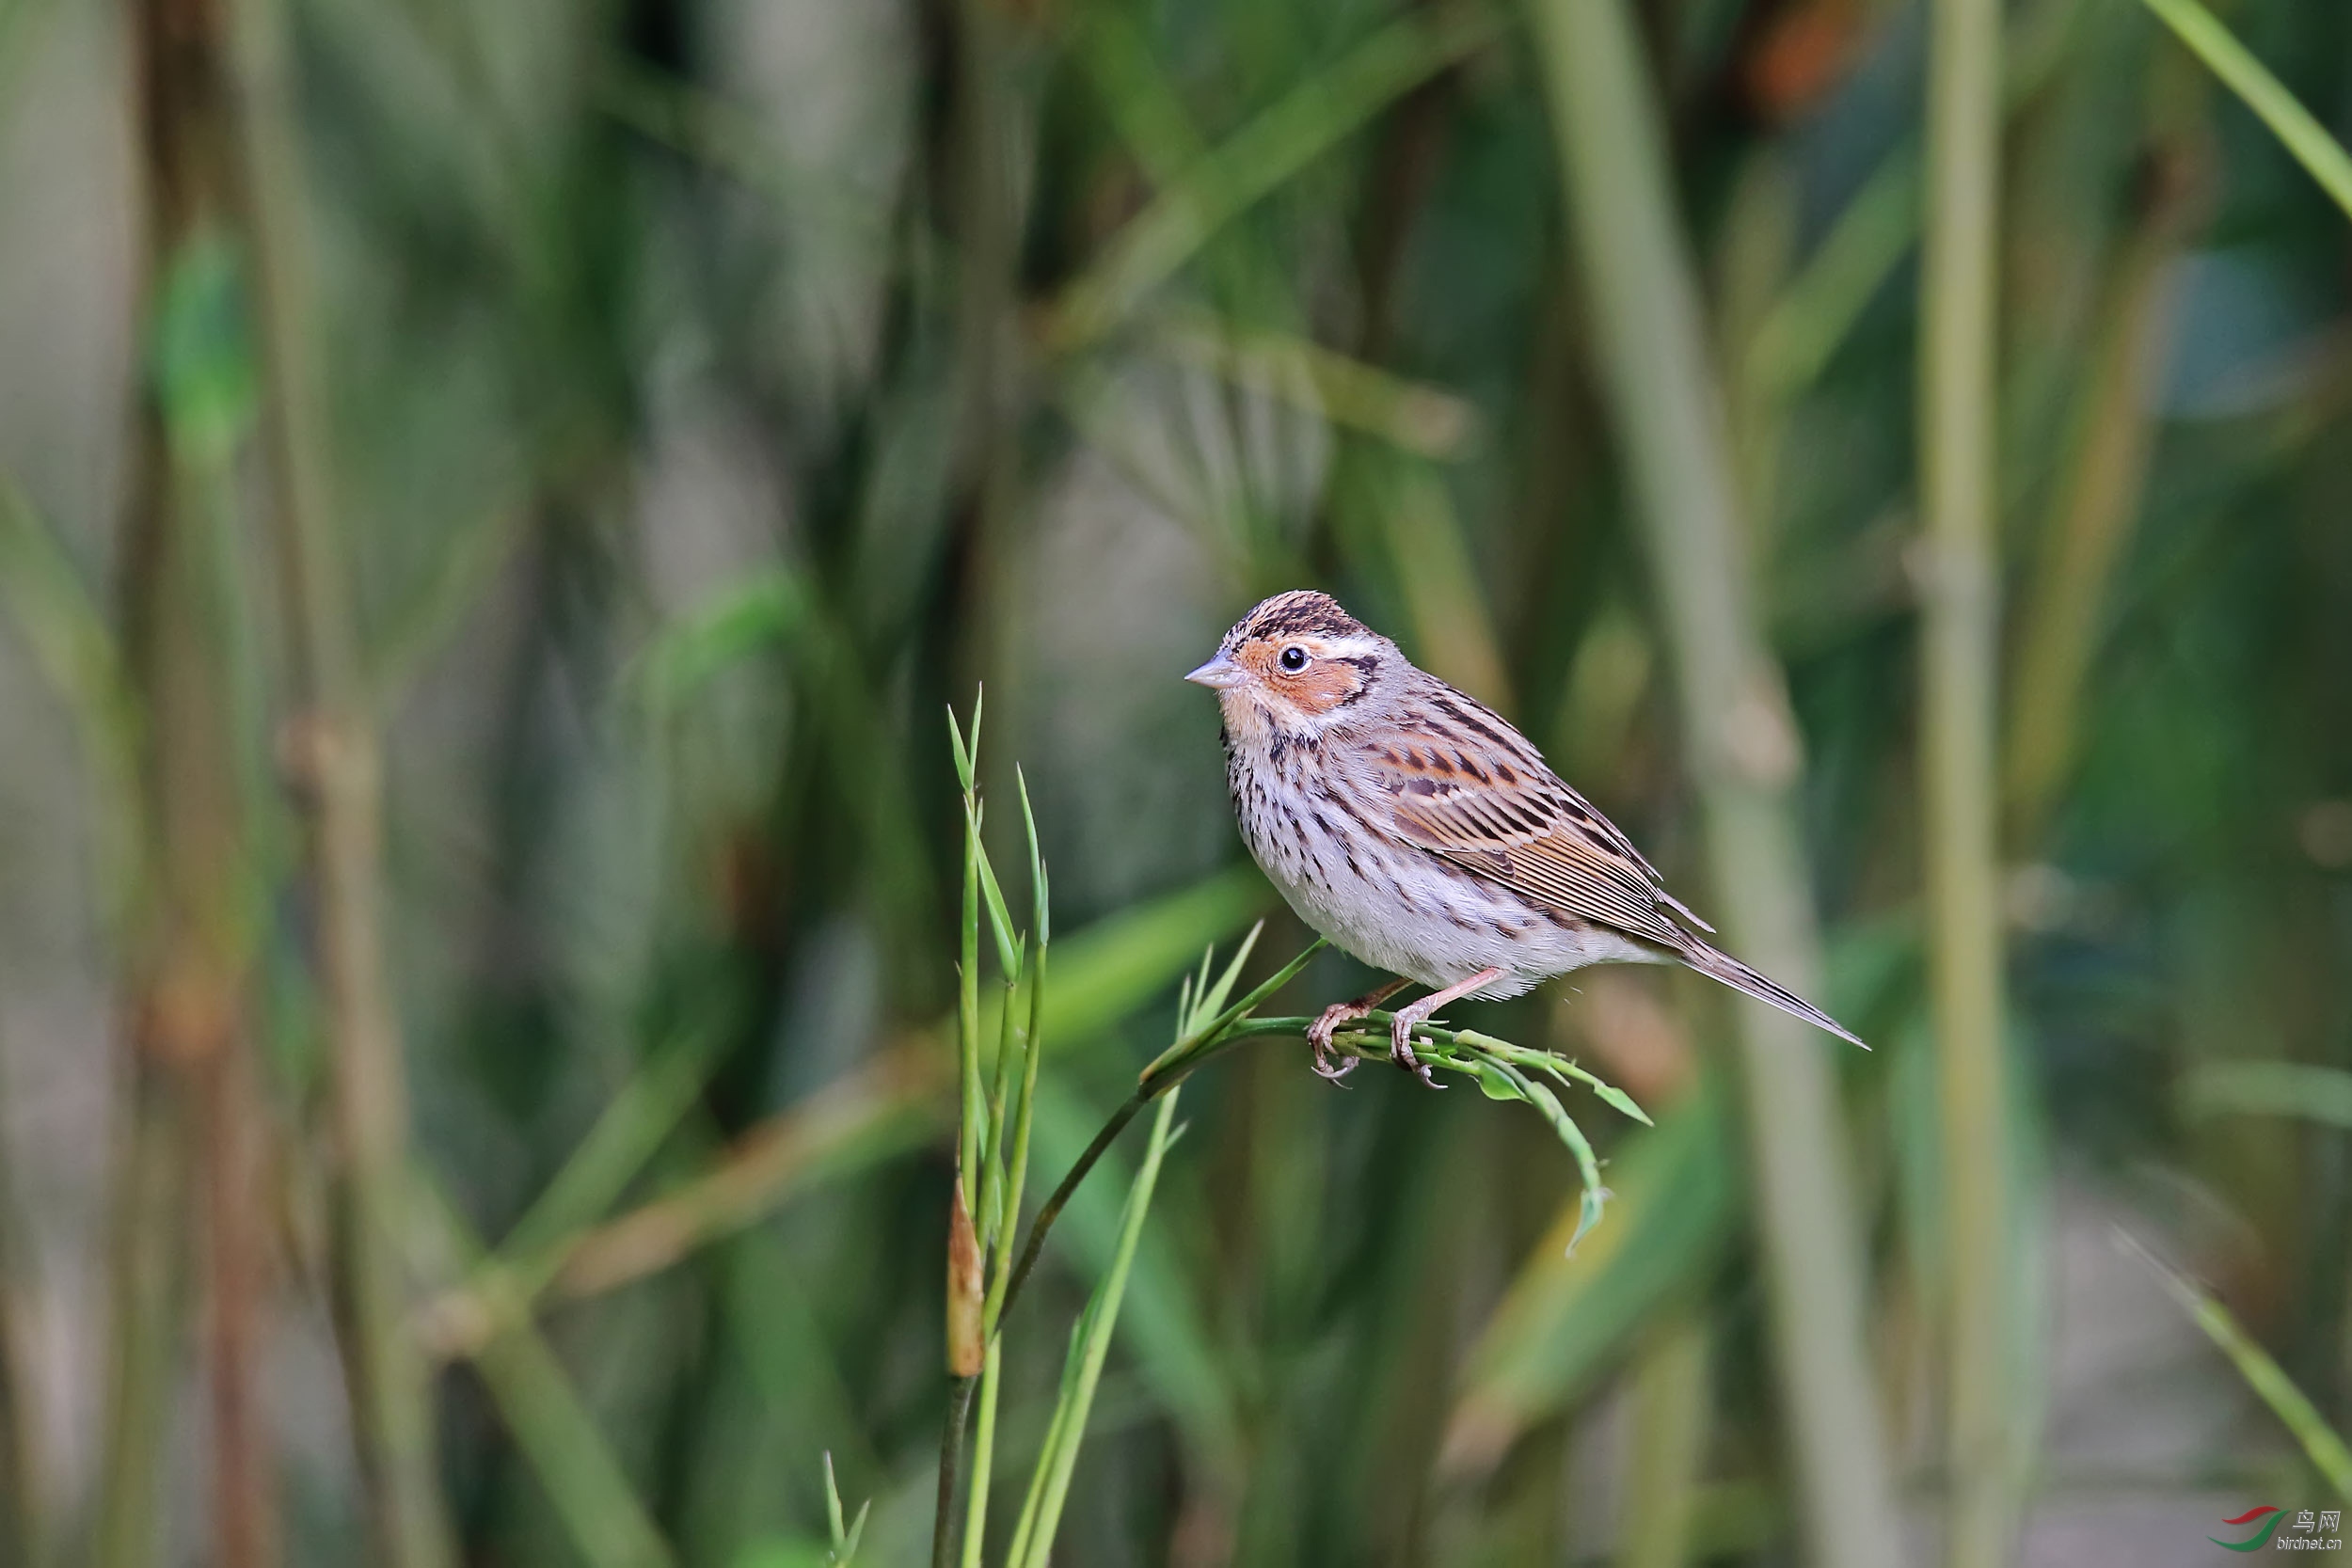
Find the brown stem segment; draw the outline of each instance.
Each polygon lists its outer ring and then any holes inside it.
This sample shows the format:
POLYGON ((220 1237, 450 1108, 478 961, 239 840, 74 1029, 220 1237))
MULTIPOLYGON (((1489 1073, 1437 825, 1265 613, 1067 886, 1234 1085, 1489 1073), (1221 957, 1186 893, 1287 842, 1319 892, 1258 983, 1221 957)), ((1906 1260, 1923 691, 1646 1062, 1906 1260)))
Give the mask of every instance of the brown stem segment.
POLYGON ((390 1568, 439 1568, 454 1557, 435 1454, 430 1371, 407 1327, 402 1251, 407 1204, 407 1107, 401 1041, 383 944, 381 743, 354 639, 347 570, 333 528, 335 496, 306 242, 300 144, 293 112, 280 0, 213 0, 235 19, 234 122, 246 188, 246 216, 262 372, 261 434, 285 611, 286 658, 293 706, 286 727, 296 796, 309 822, 337 1128, 342 1159, 337 1256, 345 1359, 381 1561, 390 1568))
POLYGON ((946 1423, 943 1435, 941 1463, 939 1467, 932 1557, 932 1568, 954 1568, 956 1546, 954 1524, 957 1480, 961 1472, 965 1426, 977 1382, 977 1377, 955 1378, 951 1390, 946 1423))

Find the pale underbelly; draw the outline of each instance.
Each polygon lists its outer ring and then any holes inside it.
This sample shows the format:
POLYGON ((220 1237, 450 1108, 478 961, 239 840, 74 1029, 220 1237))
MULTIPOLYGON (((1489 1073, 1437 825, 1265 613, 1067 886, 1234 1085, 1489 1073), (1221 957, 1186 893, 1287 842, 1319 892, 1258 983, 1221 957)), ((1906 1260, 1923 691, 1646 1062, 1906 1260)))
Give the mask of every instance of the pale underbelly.
POLYGON ((1664 956, 1615 932, 1545 911, 1501 885, 1458 869, 1407 845, 1339 844, 1312 832, 1266 839, 1244 828, 1254 857, 1300 918, 1346 952, 1375 968, 1436 988, 1449 987, 1490 967, 1503 971, 1501 977, 1468 994, 1481 999, 1518 996, 1544 979, 1600 961, 1663 962, 1664 956))

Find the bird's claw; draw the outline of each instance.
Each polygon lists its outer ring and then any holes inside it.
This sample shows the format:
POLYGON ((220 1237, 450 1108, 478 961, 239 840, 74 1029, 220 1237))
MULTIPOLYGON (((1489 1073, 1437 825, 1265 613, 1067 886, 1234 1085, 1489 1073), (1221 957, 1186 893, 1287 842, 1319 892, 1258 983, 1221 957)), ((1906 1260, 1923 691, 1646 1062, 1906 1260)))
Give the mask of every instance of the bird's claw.
POLYGON ((1357 1065, 1356 1058, 1343 1054, 1335 1055, 1332 1037, 1339 1024, 1363 1016, 1363 1010, 1347 1004, 1340 1004, 1327 1008, 1307 1031, 1313 1058, 1312 1069, 1318 1076, 1334 1083, 1343 1080, 1357 1065))
POLYGON ((1400 1018, 1391 1032, 1391 1059, 1395 1064, 1415 1075, 1427 1088, 1442 1090, 1444 1086, 1436 1082, 1429 1068, 1413 1051, 1410 1038, 1411 1022, 1400 1018))

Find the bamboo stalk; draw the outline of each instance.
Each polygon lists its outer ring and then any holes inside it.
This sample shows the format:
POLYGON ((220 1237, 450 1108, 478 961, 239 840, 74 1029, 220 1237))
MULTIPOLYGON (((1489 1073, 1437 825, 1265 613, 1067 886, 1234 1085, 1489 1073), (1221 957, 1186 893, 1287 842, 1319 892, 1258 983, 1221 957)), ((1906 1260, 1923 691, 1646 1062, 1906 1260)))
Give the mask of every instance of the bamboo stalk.
POLYGON ((0 1546, 12 1551, 11 1560, 31 1568, 46 1568, 48 1561, 46 1453, 32 1377, 25 1310, 36 1288, 33 1260, 19 1221, 8 1145, 0 1137, 0 1546))
POLYGON ((2015 639, 2002 764, 2003 805, 2011 849, 2030 853, 2072 767, 2080 740, 2082 707, 2114 576, 2137 522, 2155 434, 2156 411, 2148 391, 2171 348, 2171 265, 2205 214, 2210 179, 2204 137, 2207 95, 2192 63, 2169 55, 2151 64, 2151 135, 2144 161, 2143 207, 2112 268, 2106 317, 2080 395, 2071 466, 2039 542, 2039 553, 2021 605, 2022 626, 2015 639))
POLYGON ((1941 1129, 1941 1198, 1945 1218, 1947 1560, 1958 1568, 1993 1568, 2008 1560, 2017 1514, 2005 1436, 2008 1131, 2004 1104, 2002 962, 1998 892, 1995 717, 1997 684, 1995 376, 2001 14, 1996 0, 1933 0, 1931 29, 1918 442, 1923 531, 1921 784, 1941 1129))
MULTIPOLYGON (((1790 798, 1801 760, 1781 679, 1761 638, 1736 497, 1722 394, 1708 359, 1694 267, 1677 223, 1661 118, 1623 0, 1539 0, 1534 13, 1590 317, 1600 343, 1602 377, 1632 478, 1676 670, 1718 900, 1731 946, 1804 990, 1818 970, 1815 922, 1790 798)), ((1885 1568, 1903 1560, 1896 1501, 1866 1349, 1866 1284, 1832 1063, 1803 1027, 1762 1006, 1739 1008, 1746 1119, 1778 1377, 1805 1536, 1814 1560, 1837 1568, 1885 1568)))
POLYGON ((267 1568, 278 1558, 274 1455, 261 1387, 262 1360, 266 1340, 267 1260, 262 1216, 266 1211, 261 1181, 262 1117, 247 1038, 227 1039, 216 1060, 206 1065, 200 1085, 203 1133, 202 1193, 207 1275, 206 1358, 208 1363, 213 1470, 213 1530, 218 1562, 243 1568, 267 1568))
MULTIPOLYGON (((240 436, 233 410, 187 406, 188 386, 220 365, 195 349, 158 372, 142 404, 125 577, 128 665, 139 710, 136 821, 129 837, 144 850, 130 904, 128 1119, 116 1174, 111 1382, 94 1560, 105 1568, 138 1568, 157 1556, 163 1434, 186 1346, 190 1240, 201 1237, 212 1418, 205 1431, 215 1556, 265 1568, 271 1555, 268 1436, 256 1393, 261 1235, 248 1154, 259 1113, 250 1088, 246 992, 250 962, 249 860, 233 676, 233 466, 240 436)), ((137 103, 148 207, 148 284, 163 339, 227 276, 216 247, 239 197, 220 15, 151 1, 134 13, 137 103)))
POLYGON ((281 13, 274 0, 230 0, 236 26, 237 132, 248 189, 247 223, 262 379, 262 436, 285 612, 286 659, 293 709, 286 726, 318 896, 320 945, 341 1168, 337 1257, 353 1404, 381 1560, 390 1568, 438 1568, 453 1556, 437 1477, 429 1368, 407 1330, 402 1251, 406 1230, 407 1111, 402 1049, 382 942, 381 759, 375 719, 366 700, 334 515, 334 488, 316 353, 299 145, 292 113, 281 13))
POLYGON ((1997 658, 1994 420, 1999 8, 1988 0, 1938 0, 1933 9, 1928 117, 1929 198, 1923 277, 1920 455, 1926 546, 1923 589, 1922 788, 1930 901, 1931 977, 1938 1049, 1947 1250, 1948 1560, 1963 1565, 2006 1561, 2015 1506, 2007 1483, 2002 1401, 2006 1129, 2002 1095, 2002 978, 1995 836, 1994 724, 1997 658))

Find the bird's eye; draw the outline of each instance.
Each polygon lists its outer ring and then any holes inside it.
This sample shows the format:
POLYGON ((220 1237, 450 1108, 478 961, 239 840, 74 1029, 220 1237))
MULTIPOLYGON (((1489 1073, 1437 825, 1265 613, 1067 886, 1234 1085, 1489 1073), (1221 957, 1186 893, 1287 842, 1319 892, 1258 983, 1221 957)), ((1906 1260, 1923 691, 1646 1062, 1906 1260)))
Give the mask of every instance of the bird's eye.
POLYGON ((1283 671, 1294 673, 1303 671, 1309 662, 1309 657, 1303 647, 1294 645, 1284 649, 1279 657, 1278 662, 1283 671))

